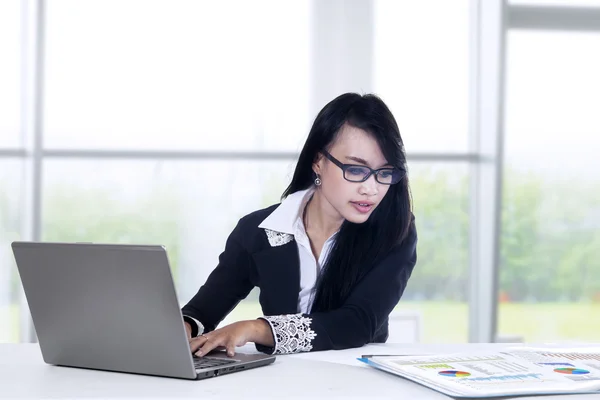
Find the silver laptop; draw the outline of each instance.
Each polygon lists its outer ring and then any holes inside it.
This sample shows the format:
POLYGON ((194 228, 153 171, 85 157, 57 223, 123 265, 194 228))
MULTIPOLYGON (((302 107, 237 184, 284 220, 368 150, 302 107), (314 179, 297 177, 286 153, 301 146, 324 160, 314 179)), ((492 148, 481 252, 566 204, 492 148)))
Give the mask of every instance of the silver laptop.
POLYGON ((194 357, 191 353, 165 250, 163 246, 118 245, 79 243, 51 243, 13 242, 12 248, 44 359, 47 364, 190 379, 202 379, 266 365, 274 362, 275 356, 259 354, 236 354, 232 359, 222 352, 211 353, 203 358, 194 357))

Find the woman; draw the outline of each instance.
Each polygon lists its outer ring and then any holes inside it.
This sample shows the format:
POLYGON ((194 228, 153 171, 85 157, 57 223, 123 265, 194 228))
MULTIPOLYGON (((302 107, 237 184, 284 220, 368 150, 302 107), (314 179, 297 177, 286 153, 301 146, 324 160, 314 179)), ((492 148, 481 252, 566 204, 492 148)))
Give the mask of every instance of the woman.
POLYGON ((284 193, 282 203, 252 213, 242 218, 229 237, 218 265, 198 292, 182 310, 192 351, 201 356, 216 348, 225 348, 231 357, 237 347, 253 341, 260 351, 278 354, 358 347, 371 342, 386 342, 388 335, 388 316, 400 299, 415 264, 417 235, 411 210, 411 200, 406 170, 406 159, 397 123, 387 106, 377 96, 348 93, 338 97, 325 106, 317 116, 299 158, 292 181, 284 193), (237 322, 216 330, 216 325, 256 286, 260 287, 260 302, 264 316, 256 320, 237 322))

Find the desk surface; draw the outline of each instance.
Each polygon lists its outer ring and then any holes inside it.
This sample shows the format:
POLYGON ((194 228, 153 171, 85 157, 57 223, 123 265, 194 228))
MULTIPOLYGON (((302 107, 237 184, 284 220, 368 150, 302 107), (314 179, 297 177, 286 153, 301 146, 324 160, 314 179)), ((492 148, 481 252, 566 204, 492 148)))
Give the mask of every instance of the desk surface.
MULTIPOLYGON (((370 345, 357 349, 279 356, 273 365, 199 381, 193 381, 51 366, 44 364, 37 344, 0 344, 0 398, 147 398, 192 398, 196 399, 215 398, 284 398, 329 399, 333 398, 406 399, 448 399, 448 397, 412 382, 367 367, 355 360, 362 354, 424 354, 447 353, 469 350, 491 350, 508 346, 497 344, 444 345, 370 345)), ((543 399, 556 399, 560 398, 576 400, 599 399, 599 395, 579 395, 575 396, 544 396, 543 399)), ((246 347, 244 351, 251 351, 253 347, 246 347)), ((534 397, 522 397, 519 399, 534 399, 534 397)))

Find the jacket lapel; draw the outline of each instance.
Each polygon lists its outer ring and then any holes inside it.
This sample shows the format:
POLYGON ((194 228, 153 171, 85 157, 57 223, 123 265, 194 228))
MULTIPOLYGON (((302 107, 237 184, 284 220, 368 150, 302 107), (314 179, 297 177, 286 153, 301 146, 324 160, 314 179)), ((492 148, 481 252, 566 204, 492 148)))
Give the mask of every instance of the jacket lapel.
POLYGON ((260 292, 260 301, 265 315, 294 314, 298 312, 298 298, 300 287, 300 270, 298 249, 296 241, 292 240, 284 244, 273 247, 269 247, 259 252, 252 255, 258 271, 260 292))

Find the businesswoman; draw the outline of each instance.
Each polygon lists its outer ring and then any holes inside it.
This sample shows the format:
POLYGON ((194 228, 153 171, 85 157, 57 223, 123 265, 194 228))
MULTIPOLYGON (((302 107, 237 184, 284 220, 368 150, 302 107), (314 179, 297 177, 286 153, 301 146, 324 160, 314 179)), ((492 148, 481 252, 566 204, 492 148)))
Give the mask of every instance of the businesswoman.
POLYGON ((201 357, 216 348, 224 348, 231 357, 237 347, 253 341, 259 351, 278 354, 358 347, 371 342, 386 342, 388 335, 388 316, 400 299, 416 262, 417 235, 412 214, 404 148, 396 121, 387 106, 377 96, 346 93, 334 99, 322 109, 316 118, 301 153, 291 182, 283 194, 281 203, 252 213, 242 218, 228 238, 218 265, 198 292, 182 310, 192 351, 201 357), (238 322, 215 330, 217 324, 256 286, 260 288, 260 302, 264 316, 258 319, 238 322))

